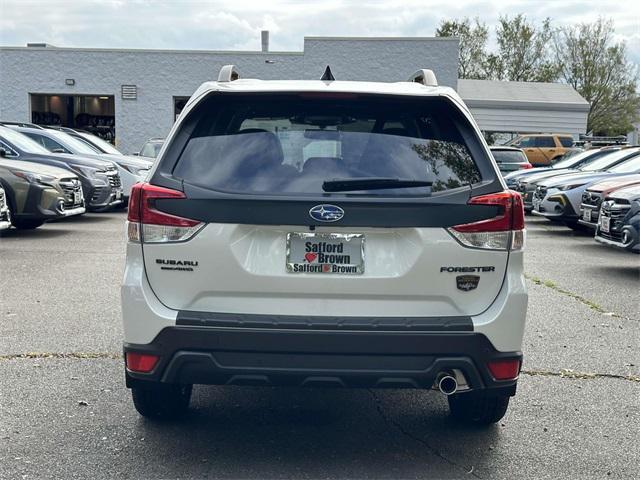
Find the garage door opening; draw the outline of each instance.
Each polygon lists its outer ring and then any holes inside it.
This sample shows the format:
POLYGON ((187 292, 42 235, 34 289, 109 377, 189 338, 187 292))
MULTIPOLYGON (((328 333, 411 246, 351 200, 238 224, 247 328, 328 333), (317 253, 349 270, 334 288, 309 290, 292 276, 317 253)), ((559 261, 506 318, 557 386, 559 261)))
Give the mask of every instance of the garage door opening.
POLYGON ((46 125, 61 126, 85 130, 105 140, 115 144, 116 132, 114 95, 73 95, 51 94, 30 94, 32 122, 39 125, 46 125))

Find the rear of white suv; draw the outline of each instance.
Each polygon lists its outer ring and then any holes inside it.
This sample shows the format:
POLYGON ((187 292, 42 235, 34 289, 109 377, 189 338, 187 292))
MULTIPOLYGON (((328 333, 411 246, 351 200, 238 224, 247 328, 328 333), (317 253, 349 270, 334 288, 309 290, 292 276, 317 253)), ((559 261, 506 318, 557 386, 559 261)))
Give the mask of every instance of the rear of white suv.
POLYGON ((187 409, 193 384, 419 388, 435 388, 448 395, 453 416, 476 423, 493 423, 503 416, 515 390, 522 359, 521 348, 527 301, 522 268, 524 219, 520 195, 508 191, 466 107, 452 89, 405 82, 392 84, 327 81, 236 81, 206 83, 196 92, 171 133, 147 183, 135 185, 130 198, 126 272, 122 292, 127 382, 139 413, 151 417, 171 417, 187 409))

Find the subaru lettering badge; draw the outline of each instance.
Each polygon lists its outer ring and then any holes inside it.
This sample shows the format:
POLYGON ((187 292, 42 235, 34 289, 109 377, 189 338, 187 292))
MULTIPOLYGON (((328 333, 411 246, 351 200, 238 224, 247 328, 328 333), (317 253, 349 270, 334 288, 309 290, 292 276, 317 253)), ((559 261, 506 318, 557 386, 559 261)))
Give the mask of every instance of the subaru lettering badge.
POLYGON ((317 205, 310 209, 309 214, 313 219, 322 222, 334 222, 339 220, 343 218, 344 214, 344 210, 338 206, 327 204, 320 204, 322 205, 317 205))

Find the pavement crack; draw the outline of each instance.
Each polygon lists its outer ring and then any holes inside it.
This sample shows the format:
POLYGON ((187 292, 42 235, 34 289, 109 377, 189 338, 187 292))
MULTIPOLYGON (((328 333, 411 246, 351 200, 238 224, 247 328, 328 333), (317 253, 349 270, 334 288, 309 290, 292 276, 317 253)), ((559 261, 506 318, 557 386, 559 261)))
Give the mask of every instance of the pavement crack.
POLYGON ((537 285, 540 285, 555 291, 559 293, 574 299, 587 306, 591 309, 599 313, 613 317, 628 320, 628 318, 613 312, 608 311, 594 301, 589 300, 582 296, 573 292, 564 289, 560 287, 554 282, 551 280, 543 280, 535 276, 525 274, 525 278, 531 281, 537 285))
POLYGON ((640 382, 640 375, 626 375, 606 373, 581 372, 570 369, 560 369, 559 371, 541 370, 522 370, 520 374, 531 376, 539 376, 558 377, 570 379, 589 379, 608 378, 634 382, 640 382))
POLYGON ((108 352, 28 352, 26 353, 12 354, 0 355, 0 360, 25 359, 44 359, 48 358, 63 359, 67 358, 78 359, 121 359, 123 354, 108 352))
POLYGON ((475 478, 481 478, 474 470, 472 466, 470 470, 465 469, 445 456, 439 451, 433 447, 425 440, 413 434, 405 429, 399 422, 395 421, 385 413, 380 398, 373 389, 367 389, 372 396, 376 405, 376 409, 386 425, 396 429, 405 436, 425 446, 429 452, 444 461, 451 466, 461 470, 475 478))

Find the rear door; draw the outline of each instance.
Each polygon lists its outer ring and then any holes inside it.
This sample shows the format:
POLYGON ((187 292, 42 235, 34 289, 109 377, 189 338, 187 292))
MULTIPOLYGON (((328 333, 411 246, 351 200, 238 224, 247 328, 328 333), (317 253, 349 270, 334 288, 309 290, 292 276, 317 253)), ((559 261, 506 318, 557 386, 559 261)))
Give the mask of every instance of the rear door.
POLYGON ((480 313, 489 307, 501 289, 508 259, 508 251, 464 246, 449 227, 485 221, 501 215, 504 210, 494 204, 468 205, 470 198, 503 190, 495 171, 469 120, 446 99, 351 95, 291 94, 271 95, 212 94, 187 114, 167 149, 150 183, 184 191, 185 198, 155 200, 154 208, 164 214, 198 221, 193 238, 176 243, 143 243, 146 273, 153 291, 164 304, 172 309, 205 312, 342 317, 453 317, 480 313))
POLYGON ((540 155, 539 160, 540 164, 548 165, 551 163, 551 159, 560 153, 559 149, 553 136, 539 136, 535 138, 535 144, 538 149, 540 155))

